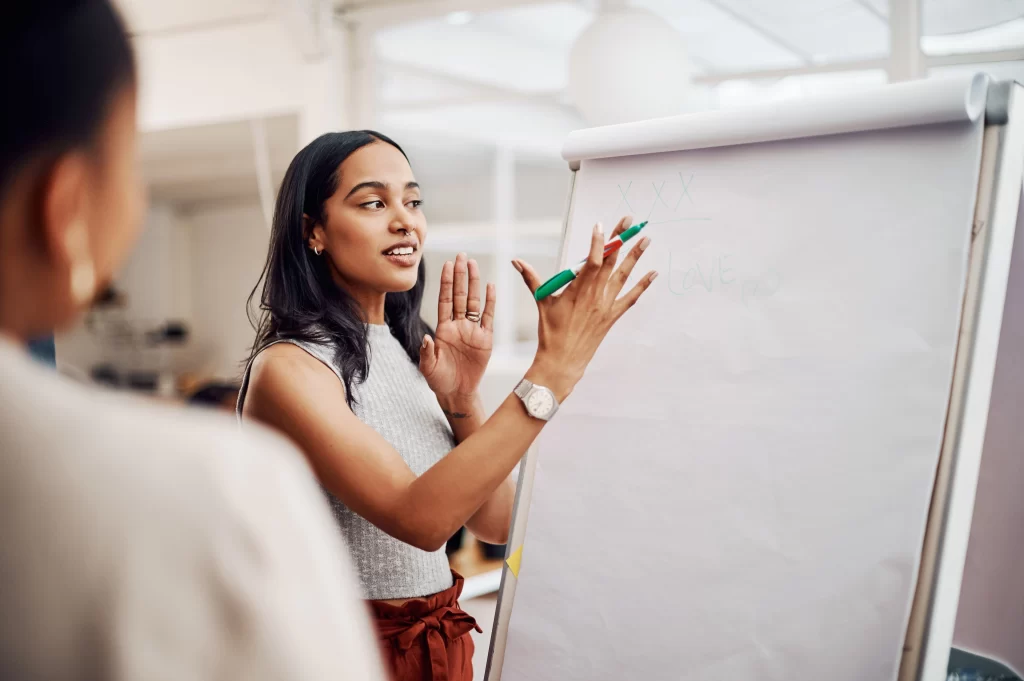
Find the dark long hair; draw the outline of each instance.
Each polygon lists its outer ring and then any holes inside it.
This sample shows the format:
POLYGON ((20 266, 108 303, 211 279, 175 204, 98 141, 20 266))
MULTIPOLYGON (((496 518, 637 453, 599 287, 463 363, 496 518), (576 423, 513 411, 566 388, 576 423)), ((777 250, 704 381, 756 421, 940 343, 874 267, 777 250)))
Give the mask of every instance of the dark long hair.
MULTIPOLYGON (((292 339, 329 345, 334 349, 337 364, 340 368, 349 406, 355 404, 351 386, 366 380, 370 361, 367 328, 363 311, 352 297, 333 281, 326 258, 315 256, 307 245, 303 214, 321 223, 326 219, 323 203, 337 191, 341 163, 360 147, 377 142, 390 144, 406 155, 397 143, 374 130, 326 133, 311 142, 294 157, 285 175, 276 203, 267 259, 260 278, 249 297, 247 311, 257 334, 249 360, 275 340, 292 339), (254 310, 253 301, 262 283, 258 311, 254 310)), ((416 284, 410 291, 386 294, 385 318, 393 336, 398 339, 412 362, 417 363, 422 336, 434 333, 419 315, 425 280, 425 266, 421 259, 416 284)))
POLYGON ((0 89, 9 97, 8 104, 0 106, 0 195, 21 166, 36 158, 54 159, 72 149, 91 149, 109 113, 112 100, 121 89, 135 84, 135 58, 121 18, 108 0, 32 0, 4 3, 0 13, 0 89))

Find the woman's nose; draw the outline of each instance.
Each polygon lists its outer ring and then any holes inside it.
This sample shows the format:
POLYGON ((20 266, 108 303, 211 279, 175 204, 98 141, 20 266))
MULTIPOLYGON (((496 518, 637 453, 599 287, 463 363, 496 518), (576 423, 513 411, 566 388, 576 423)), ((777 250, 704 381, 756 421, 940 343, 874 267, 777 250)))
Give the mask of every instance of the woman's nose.
POLYGON ((413 232, 416 228, 416 223, 410 211, 403 206, 397 210, 391 221, 390 226, 391 231, 396 232, 413 232))

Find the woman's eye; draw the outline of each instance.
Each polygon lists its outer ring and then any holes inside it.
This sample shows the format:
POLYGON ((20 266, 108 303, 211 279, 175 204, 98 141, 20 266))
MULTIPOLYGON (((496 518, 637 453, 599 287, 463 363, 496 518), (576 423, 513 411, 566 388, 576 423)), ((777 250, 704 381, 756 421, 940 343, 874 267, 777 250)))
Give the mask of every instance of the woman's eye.
POLYGON ((361 207, 372 209, 379 209, 384 207, 383 201, 378 200, 371 201, 361 204, 361 207))
POLYGON ((419 199, 411 200, 408 204, 411 208, 416 209, 420 208, 423 204, 423 200, 419 199))

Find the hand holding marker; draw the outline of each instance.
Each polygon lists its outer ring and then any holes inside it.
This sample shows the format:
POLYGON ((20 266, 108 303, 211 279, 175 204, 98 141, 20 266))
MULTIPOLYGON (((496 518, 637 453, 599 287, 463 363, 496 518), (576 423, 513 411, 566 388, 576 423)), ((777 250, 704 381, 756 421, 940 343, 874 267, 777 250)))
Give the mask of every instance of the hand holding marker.
MULTIPOLYGON (((588 260, 584 259, 573 267, 563 270, 552 277, 540 286, 534 294, 535 300, 540 300, 556 292, 576 278, 576 277, 588 260)), ((620 234, 615 236, 604 246, 603 257, 606 258, 617 251, 623 244, 641 231, 649 223, 645 221, 627 229, 620 234)))

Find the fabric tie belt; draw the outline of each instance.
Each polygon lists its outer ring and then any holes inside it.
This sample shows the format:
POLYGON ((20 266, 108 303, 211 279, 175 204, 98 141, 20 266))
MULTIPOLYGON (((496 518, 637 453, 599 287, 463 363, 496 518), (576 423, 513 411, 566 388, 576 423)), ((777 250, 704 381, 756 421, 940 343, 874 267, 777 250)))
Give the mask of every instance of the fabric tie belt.
POLYGON ((446 681, 449 677, 446 641, 452 641, 474 630, 483 632, 474 619, 457 607, 445 606, 419 617, 398 618, 378 621, 378 630, 382 639, 390 640, 403 651, 409 650, 420 636, 424 636, 430 658, 432 677, 433 681, 446 681))

